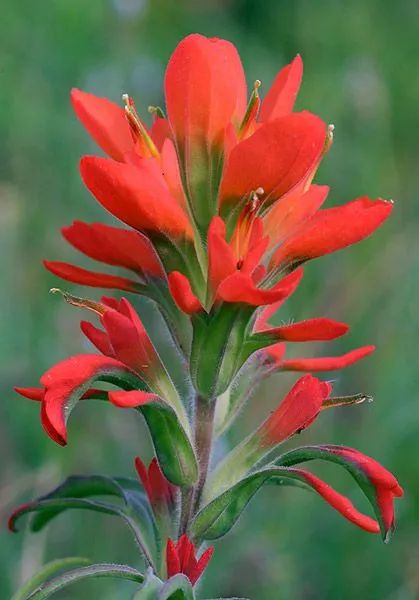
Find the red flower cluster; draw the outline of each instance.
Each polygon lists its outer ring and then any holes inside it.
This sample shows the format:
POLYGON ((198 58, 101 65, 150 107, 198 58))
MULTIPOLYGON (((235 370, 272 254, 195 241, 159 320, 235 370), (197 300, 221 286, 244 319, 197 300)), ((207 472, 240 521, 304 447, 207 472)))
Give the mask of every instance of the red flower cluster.
MULTIPOLYGON (((330 188, 312 183, 320 163, 333 142, 333 128, 308 111, 292 112, 301 81, 303 64, 299 56, 279 72, 263 102, 259 95, 260 82, 256 82, 248 100, 244 73, 237 51, 229 42, 191 34, 178 45, 168 64, 165 79, 166 114, 160 109, 153 109, 153 124, 149 129, 141 119, 131 97, 124 95, 125 108, 75 88, 70 96, 77 116, 107 157, 84 156, 79 168, 86 187, 101 205, 131 229, 78 221, 62 230, 63 236, 74 248, 97 262, 127 270, 129 275, 90 271, 68 263, 45 261, 48 270, 73 283, 146 295, 156 303, 180 352, 194 404, 194 416, 189 409, 189 398, 180 398, 170 373, 172 366, 163 363, 131 303, 104 297, 100 303, 64 294, 69 302, 97 313, 102 328, 83 320, 80 328, 100 354, 85 354, 64 360, 42 375, 40 388, 16 388, 20 394, 41 402, 41 419, 47 434, 62 446, 67 441, 66 420, 79 399, 102 398, 122 408, 142 408, 157 454, 147 469, 139 457, 135 466, 155 517, 163 507, 176 525, 180 513, 179 539, 175 544, 165 530, 167 577, 183 572, 194 585, 213 554, 211 546, 197 560, 194 543, 216 538, 211 502, 228 503, 219 518, 223 532, 232 527, 238 507, 248 503, 237 495, 253 477, 290 477, 313 489, 345 517, 365 530, 387 536, 394 526, 393 499, 403 493, 395 478, 374 460, 350 448, 328 445, 300 448, 281 456, 272 455, 280 444, 313 423, 323 409, 357 402, 331 398, 332 386, 308 374, 300 378, 272 414, 207 477, 215 404, 225 402, 244 366, 254 360, 264 373, 279 370, 310 372, 341 369, 370 354, 375 347, 365 346, 335 357, 285 359, 285 344, 337 339, 348 331, 347 324, 322 317, 274 327, 268 321, 295 291, 303 278, 302 263, 357 243, 375 231, 391 215, 392 202, 362 196, 338 207, 322 208, 330 188), (378 521, 357 511, 350 501, 317 477, 294 465, 314 458, 338 462, 352 474, 372 503, 378 521), (231 487, 241 481, 242 488, 231 487)), ((223 407, 227 423, 233 420, 240 402, 223 407)))

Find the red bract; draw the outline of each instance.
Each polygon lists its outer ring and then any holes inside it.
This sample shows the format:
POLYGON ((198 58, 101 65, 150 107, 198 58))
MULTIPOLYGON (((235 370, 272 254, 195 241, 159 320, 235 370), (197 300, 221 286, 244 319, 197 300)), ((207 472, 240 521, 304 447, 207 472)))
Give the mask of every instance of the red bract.
POLYGON ((179 573, 185 574, 194 586, 206 568, 214 552, 214 547, 210 547, 203 552, 198 560, 195 553, 195 546, 186 535, 182 535, 176 543, 171 539, 168 539, 166 550, 167 576, 171 577, 179 573))
POLYGON ((271 414, 265 422, 261 425, 256 434, 259 439, 259 443, 263 446, 277 445, 296 433, 301 431, 311 424, 316 418, 320 412, 324 401, 329 397, 331 390, 331 385, 316 378, 309 375, 307 375, 299 379, 281 403, 271 414))
POLYGON ((139 457, 135 457, 135 467, 148 497, 150 503, 154 510, 158 510, 163 505, 170 509, 173 508, 176 491, 176 487, 166 480, 162 472, 156 458, 153 458, 147 469, 139 457))

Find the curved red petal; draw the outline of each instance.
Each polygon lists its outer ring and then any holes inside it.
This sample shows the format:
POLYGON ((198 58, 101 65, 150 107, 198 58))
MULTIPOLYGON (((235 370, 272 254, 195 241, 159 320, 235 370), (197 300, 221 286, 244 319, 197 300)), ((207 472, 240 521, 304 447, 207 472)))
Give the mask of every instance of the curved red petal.
POLYGON ((133 390, 131 391, 113 391, 108 393, 109 401, 116 406, 120 408, 134 408, 157 400, 159 397, 154 393, 137 390, 133 390))
POLYGON ((301 84, 303 72, 303 62, 300 55, 297 55, 292 62, 279 71, 262 103, 260 113, 260 121, 265 122, 290 113, 292 110, 301 84))
POLYGON ((285 194, 309 174, 317 163, 323 151, 326 138, 326 125, 320 118, 308 112, 301 112, 288 115, 263 125, 250 137, 235 146, 229 156, 221 185, 220 204, 236 203, 259 188, 264 190, 263 200, 270 203, 285 194))
POLYGON ((336 370, 348 367, 349 366, 362 359, 375 351, 375 346, 370 345, 355 349, 345 354, 334 357, 302 358, 288 359, 283 361, 281 369, 291 371, 316 372, 336 370))
POLYGON ((15 392, 28 399, 36 401, 43 401, 45 394, 45 389, 37 387, 18 387, 14 387, 15 392))
POLYGON ((138 290, 136 282, 126 278, 96 272, 84 269, 68 263, 57 261, 50 261, 44 260, 43 264, 49 271, 61 278, 74 283, 94 287, 109 289, 117 289, 130 292, 138 292, 138 290))
POLYGON ((191 315, 202 310, 202 306, 199 300, 193 292, 189 280, 181 272, 174 271, 169 274, 168 279, 169 289, 172 296, 179 309, 189 315, 191 315))
POLYGON ((157 255, 150 241, 138 232, 119 228, 99 223, 85 223, 81 221, 74 221, 71 225, 62 229, 63 236, 73 247, 93 259, 114 266, 120 266, 138 272, 143 272, 151 275, 162 276, 163 270, 157 255))
POLYGON ((159 232, 176 237, 180 236, 189 238, 193 237, 192 229, 186 214, 171 195, 155 159, 142 159, 138 166, 119 163, 113 160, 90 156, 86 156, 81 159, 80 170, 83 181, 89 190, 101 204, 115 216, 135 229, 154 232, 159 232))
POLYGON ((358 242, 372 234, 389 216, 393 208, 393 203, 381 199, 372 200, 364 196, 341 206, 318 211, 315 215, 303 224, 275 253, 272 260, 272 266, 308 260, 339 250, 358 242))
POLYGON ((71 92, 71 100, 73 108, 77 116, 83 125, 102 150, 111 157, 118 161, 124 161, 124 154, 131 152, 134 148, 134 144, 129 125, 125 116, 125 112, 121 107, 105 98, 99 97, 75 88, 71 92))
POLYGON ((265 330, 268 335, 271 335, 285 341, 297 342, 316 341, 323 341, 335 339, 347 333, 349 328, 346 324, 326 318, 314 318, 284 326, 269 329, 265 330))

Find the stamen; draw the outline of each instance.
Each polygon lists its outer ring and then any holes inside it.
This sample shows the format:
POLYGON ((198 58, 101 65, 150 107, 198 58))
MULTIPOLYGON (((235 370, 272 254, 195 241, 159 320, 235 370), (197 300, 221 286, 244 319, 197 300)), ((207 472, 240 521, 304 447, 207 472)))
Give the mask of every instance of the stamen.
POLYGON ((58 288, 52 288, 48 291, 53 294, 61 294, 65 301, 70 304, 77 307, 81 308, 85 308, 102 316, 108 308, 101 303, 92 300, 79 297, 71 294, 58 288))
POLYGON ((252 129, 255 124, 260 105, 260 99, 258 91, 261 85, 261 81, 257 79, 254 83, 252 94, 251 94, 247 108, 241 124, 238 131, 238 135, 239 139, 246 137, 252 133, 253 133, 252 129))
POLYGON ((131 129, 136 137, 144 144, 150 155, 158 159, 160 155, 158 150, 137 113, 134 101, 128 94, 123 94, 122 99, 125 105, 125 112, 131 129))

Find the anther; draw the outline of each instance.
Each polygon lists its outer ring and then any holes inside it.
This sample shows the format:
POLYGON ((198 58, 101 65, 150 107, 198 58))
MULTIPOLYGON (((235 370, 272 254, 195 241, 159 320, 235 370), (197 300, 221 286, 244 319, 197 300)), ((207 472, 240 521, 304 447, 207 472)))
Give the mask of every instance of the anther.
POLYGON ((148 151, 150 155, 156 158, 160 156, 159 152, 141 120, 136 110, 135 104, 132 98, 127 94, 123 94, 122 99, 125 105, 125 112, 131 129, 136 137, 141 141, 148 151))

